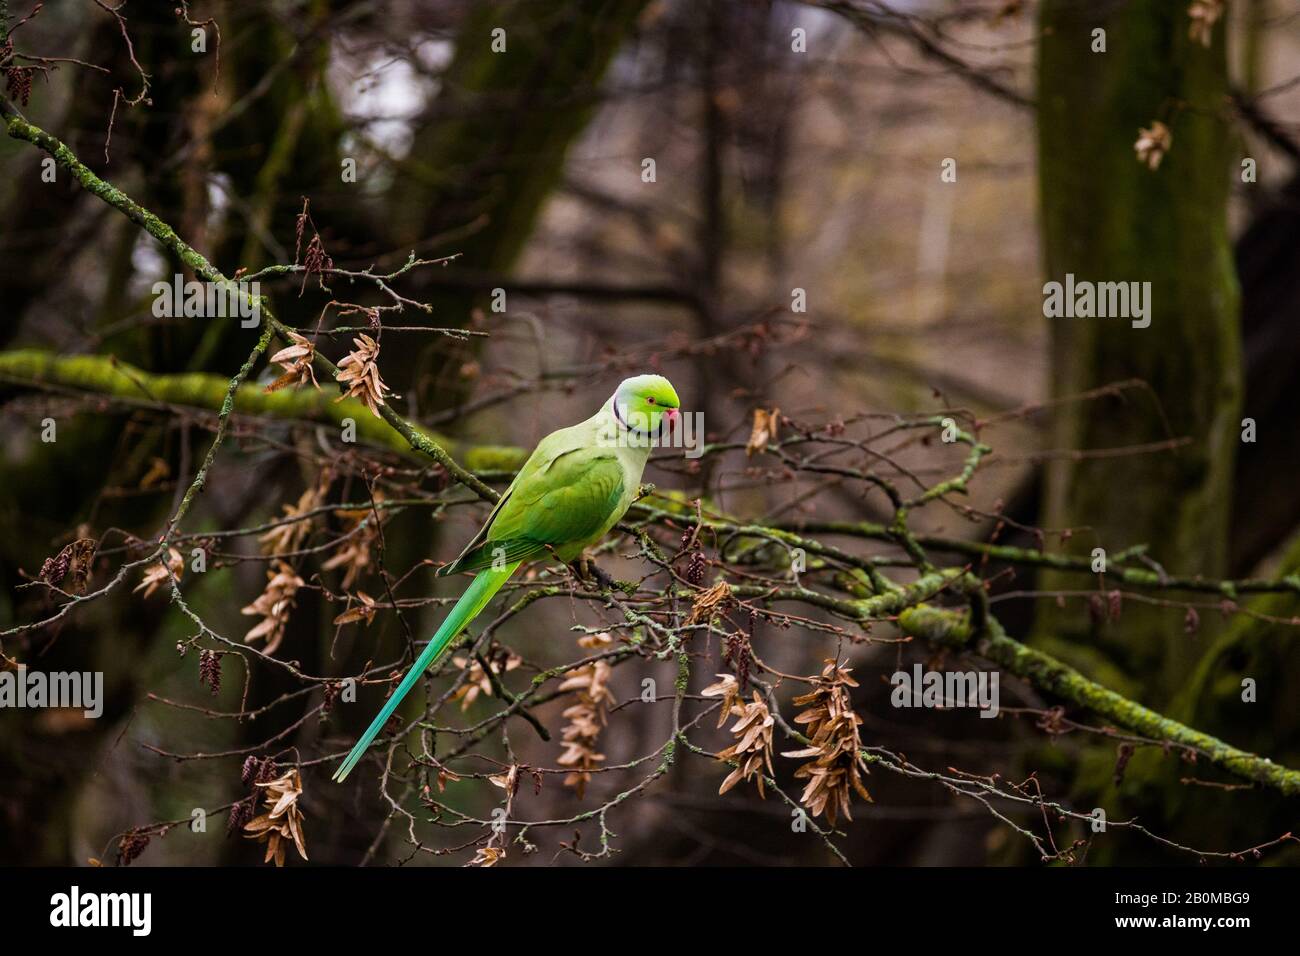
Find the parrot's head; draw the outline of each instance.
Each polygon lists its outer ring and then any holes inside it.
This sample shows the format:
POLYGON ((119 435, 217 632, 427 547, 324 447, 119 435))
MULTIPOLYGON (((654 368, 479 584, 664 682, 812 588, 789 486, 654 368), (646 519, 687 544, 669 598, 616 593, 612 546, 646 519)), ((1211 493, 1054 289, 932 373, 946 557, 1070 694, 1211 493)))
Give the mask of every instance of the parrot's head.
POLYGON ((622 425, 638 432, 659 435, 662 427, 666 432, 672 430, 680 415, 678 396, 670 382, 662 376, 646 374, 629 378, 623 381, 614 393, 612 406, 622 425))

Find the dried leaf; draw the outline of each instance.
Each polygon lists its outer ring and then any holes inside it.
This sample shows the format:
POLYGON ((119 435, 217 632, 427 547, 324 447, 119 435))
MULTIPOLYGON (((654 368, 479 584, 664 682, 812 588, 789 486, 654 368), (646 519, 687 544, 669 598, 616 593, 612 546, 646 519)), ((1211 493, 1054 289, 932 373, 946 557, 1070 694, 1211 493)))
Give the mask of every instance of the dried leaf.
POLYGON ((599 660, 566 673, 559 690, 575 692, 575 703, 565 709, 562 714, 568 722, 562 732, 564 750, 556 763, 572 770, 564 779, 564 785, 573 788, 580 799, 585 795, 585 789, 598 765, 605 760, 605 755, 596 750, 599 736, 606 723, 608 707, 616 702, 607 682, 612 675, 612 667, 606 660, 599 660))
POLYGON ((161 559, 147 569, 139 585, 135 588, 134 592, 144 591, 143 597, 147 598, 165 583, 169 583, 173 575, 179 579, 184 569, 184 560, 179 551, 169 546, 165 560, 165 565, 161 559))
MULTIPOLYGON (((755 689, 750 702, 742 703, 738 696, 727 695, 726 700, 731 702, 724 716, 734 716, 739 718, 730 729, 737 742, 715 755, 719 761, 736 761, 736 767, 719 788, 719 795, 724 794, 742 780, 754 780, 761 797, 765 797, 763 773, 765 767, 769 776, 773 774, 771 759, 775 721, 760 693, 755 689)), ((720 689, 726 695, 731 687, 738 687, 733 678, 729 688, 724 680, 706 690, 720 689)))
POLYGON ((1138 160, 1145 163, 1151 171, 1156 170, 1172 145, 1172 135, 1170 130, 1162 121, 1154 120, 1149 128, 1140 128, 1139 136, 1134 145, 1138 160))
POLYGON ((254 602, 241 609, 243 615, 261 615, 263 619, 245 634, 244 643, 266 640, 265 654, 273 654, 282 641, 291 611, 295 603, 296 592, 304 583, 284 561, 274 561, 267 572, 268 582, 264 591, 254 602))
POLYGON ((243 828, 246 837, 257 840, 266 840, 267 848, 263 862, 274 861, 277 868, 285 864, 285 845, 291 841, 304 861, 308 859, 303 828, 303 815, 297 804, 302 792, 301 776, 296 768, 292 768, 280 777, 270 781, 256 782, 255 786, 265 789, 264 804, 269 810, 249 821, 243 828))
POLYGON ((1225 11, 1225 0, 1193 0, 1187 12, 1190 20, 1189 29, 1189 36, 1194 42, 1198 42, 1207 49, 1212 45, 1213 28, 1215 24, 1222 16, 1225 11))
POLYGON ((83 594, 88 582, 96 550, 96 540, 86 537, 79 537, 62 549, 56 557, 45 560, 38 577, 42 581, 71 594, 83 594))
POLYGON ((715 611, 732 600, 730 586, 725 582, 719 582, 704 592, 696 595, 692 609, 686 621, 686 625, 691 625, 706 622, 712 618, 715 611))
POLYGON ((501 860, 505 858, 506 854, 504 849, 497 847, 483 847, 478 849, 470 865, 485 868, 494 866, 501 860))
POLYGON ((861 720, 853 710, 848 688, 859 686, 847 669, 829 659, 820 677, 815 679, 813 692, 795 698, 795 704, 807 708, 793 718, 796 724, 807 725, 808 747, 781 754, 796 759, 813 758, 795 770, 793 777, 808 781, 799 799, 814 816, 824 814, 832 827, 840 814, 851 821, 851 792, 855 792, 866 801, 872 800, 861 778, 869 772, 861 753, 859 730, 861 720))
POLYGON ((759 408, 754 410, 751 434, 746 445, 746 451, 747 457, 765 451, 771 441, 776 441, 780 416, 780 409, 774 408, 770 411, 759 408))
POLYGON ((338 364, 339 371, 336 377, 341 386, 345 386, 345 392, 339 399, 349 396, 357 399, 367 406, 375 417, 379 417, 378 407, 385 404, 385 397, 394 395, 381 380, 377 364, 379 345, 377 341, 363 333, 353 339, 354 349, 338 364))

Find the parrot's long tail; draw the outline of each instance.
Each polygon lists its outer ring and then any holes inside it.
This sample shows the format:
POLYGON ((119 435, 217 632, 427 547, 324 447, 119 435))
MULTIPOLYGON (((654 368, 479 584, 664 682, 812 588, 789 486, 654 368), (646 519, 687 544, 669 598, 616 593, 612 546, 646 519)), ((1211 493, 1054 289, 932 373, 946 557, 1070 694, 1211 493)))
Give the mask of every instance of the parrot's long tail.
POLYGON ((514 562, 499 570, 489 569, 478 573, 429 643, 334 775, 335 782, 342 782, 352 770, 398 706, 428 667, 432 665, 471 621, 479 614, 518 567, 520 562, 514 562))

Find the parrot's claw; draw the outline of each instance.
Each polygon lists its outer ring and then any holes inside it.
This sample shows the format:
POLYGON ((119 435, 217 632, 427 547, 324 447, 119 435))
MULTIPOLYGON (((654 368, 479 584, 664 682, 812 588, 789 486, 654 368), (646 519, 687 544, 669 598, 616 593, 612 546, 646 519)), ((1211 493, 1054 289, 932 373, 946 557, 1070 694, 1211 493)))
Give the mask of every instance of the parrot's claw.
POLYGON ((605 589, 612 588, 616 582, 596 564, 591 554, 584 550, 581 554, 572 564, 575 575, 581 580, 589 583, 593 582, 605 589))

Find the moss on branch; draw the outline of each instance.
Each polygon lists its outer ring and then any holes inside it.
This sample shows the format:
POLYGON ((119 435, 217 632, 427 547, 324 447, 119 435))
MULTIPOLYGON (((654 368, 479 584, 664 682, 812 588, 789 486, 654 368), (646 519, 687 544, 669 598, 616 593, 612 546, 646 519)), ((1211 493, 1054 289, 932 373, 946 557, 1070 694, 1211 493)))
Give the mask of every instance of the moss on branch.
POLYGON ((1272 787, 1287 795, 1300 794, 1300 773, 1260 756, 1239 749, 1160 714, 1093 681, 1049 655, 1010 638, 994 618, 988 618, 988 626, 977 634, 965 613, 921 605, 902 611, 898 624, 905 633, 945 647, 974 652, 1032 684, 1036 688, 1087 709, 1136 734, 1189 748, 1215 765, 1239 777, 1272 787))
MULTIPOLYGON (((92 355, 60 356, 37 350, 21 350, 0 353, 0 378, 37 388, 51 386, 125 400, 164 405, 178 405, 220 412, 230 383, 220 376, 198 373, 152 374, 110 357, 92 355)), ((267 393, 257 384, 243 384, 235 390, 233 410, 236 414, 342 425, 345 419, 354 420, 358 440, 396 451, 410 453, 414 444, 352 397, 338 401, 338 388, 327 384, 320 389, 305 388, 267 393)), ((455 452, 473 469, 518 468, 527 454, 520 448, 502 446, 458 447, 455 452)), ((448 448, 455 447, 445 438, 412 424, 419 439, 448 448)))

